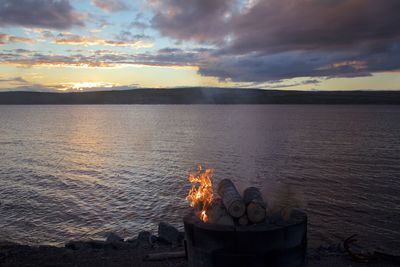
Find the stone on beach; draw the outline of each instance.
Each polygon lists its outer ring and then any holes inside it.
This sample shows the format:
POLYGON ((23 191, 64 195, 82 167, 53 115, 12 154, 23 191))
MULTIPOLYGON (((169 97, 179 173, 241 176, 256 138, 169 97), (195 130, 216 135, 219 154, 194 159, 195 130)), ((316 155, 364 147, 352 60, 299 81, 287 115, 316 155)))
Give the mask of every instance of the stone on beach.
POLYGON ((123 238, 118 235, 114 233, 110 233, 107 235, 106 242, 123 242, 124 240, 123 238))
POLYGON ((152 235, 151 232, 147 231, 141 231, 136 238, 127 239, 126 242, 127 242, 134 245, 136 247, 144 248, 148 248, 152 247, 153 241, 152 235))
POLYGON ((161 240, 171 244, 178 244, 180 240, 180 236, 181 236, 178 230, 173 226, 169 224, 164 222, 160 222, 158 226, 158 238, 161 240))

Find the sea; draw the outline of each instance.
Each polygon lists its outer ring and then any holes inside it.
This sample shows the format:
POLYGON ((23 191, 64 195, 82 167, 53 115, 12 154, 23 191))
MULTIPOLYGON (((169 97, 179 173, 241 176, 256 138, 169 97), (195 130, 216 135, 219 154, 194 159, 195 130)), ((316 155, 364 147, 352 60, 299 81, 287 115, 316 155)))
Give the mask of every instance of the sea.
POLYGON ((126 238, 136 236, 140 231, 147 230, 157 234, 157 224, 163 220, 182 230, 182 216, 190 210, 186 197, 190 186, 188 175, 199 163, 214 170, 213 182, 215 187, 221 179, 228 178, 235 182, 240 191, 249 185, 260 187, 270 207, 275 206, 281 196, 287 196, 295 208, 304 210, 308 216, 308 237, 310 246, 338 243, 350 235, 357 234, 359 243, 374 249, 398 253, 400 246, 400 106, 368 105, 44 105, 0 106, 0 240, 33 245, 61 245, 70 240, 102 239, 111 231, 126 238))

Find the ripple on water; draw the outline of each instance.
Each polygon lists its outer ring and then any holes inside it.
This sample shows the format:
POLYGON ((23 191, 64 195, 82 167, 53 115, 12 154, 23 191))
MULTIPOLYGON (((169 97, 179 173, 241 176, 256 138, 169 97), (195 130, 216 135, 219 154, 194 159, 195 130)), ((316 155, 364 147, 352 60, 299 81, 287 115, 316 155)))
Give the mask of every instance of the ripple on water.
POLYGON ((149 106, 28 106, 24 107, 0 106, 0 229, 0 239, 35 244, 60 244, 70 239, 91 238, 103 238, 107 232, 113 231, 125 236, 133 236, 142 230, 156 231, 158 221, 167 221, 181 227, 182 216, 188 209, 185 196, 189 186, 186 180, 187 173, 195 164, 206 162, 215 169, 216 182, 223 178, 229 178, 241 185, 254 184, 273 193, 275 185, 289 185, 296 191, 309 215, 310 243, 343 238, 354 233, 361 234, 360 238, 382 248, 394 249, 400 247, 400 197, 398 193, 400 189, 400 108, 379 106, 256 106, 237 105, 215 106, 149 106))

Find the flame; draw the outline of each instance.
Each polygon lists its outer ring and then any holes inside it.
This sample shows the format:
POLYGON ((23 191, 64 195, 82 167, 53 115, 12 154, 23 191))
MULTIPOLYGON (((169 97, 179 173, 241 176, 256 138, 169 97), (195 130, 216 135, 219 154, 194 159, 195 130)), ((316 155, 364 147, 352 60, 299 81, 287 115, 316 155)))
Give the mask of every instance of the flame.
POLYGON ((186 198, 189 202, 191 207, 193 207, 198 213, 199 218, 204 222, 208 221, 207 211, 211 204, 213 200, 213 184, 212 186, 213 169, 205 168, 199 164, 196 169, 190 173, 188 178, 192 186, 186 198))

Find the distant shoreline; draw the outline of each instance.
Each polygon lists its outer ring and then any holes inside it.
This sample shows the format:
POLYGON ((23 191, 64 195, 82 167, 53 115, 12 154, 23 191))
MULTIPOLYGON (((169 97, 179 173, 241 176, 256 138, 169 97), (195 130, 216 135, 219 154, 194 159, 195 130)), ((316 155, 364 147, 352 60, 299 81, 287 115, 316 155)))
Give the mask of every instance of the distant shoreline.
POLYGON ((400 105, 400 91, 287 91, 252 89, 220 88, 199 88, 155 89, 137 89, 117 91, 75 92, 68 93, 32 92, 0 92, 0 105, 58 105, 62 104, 66 105, 89 104, 349 104, 400 105))

